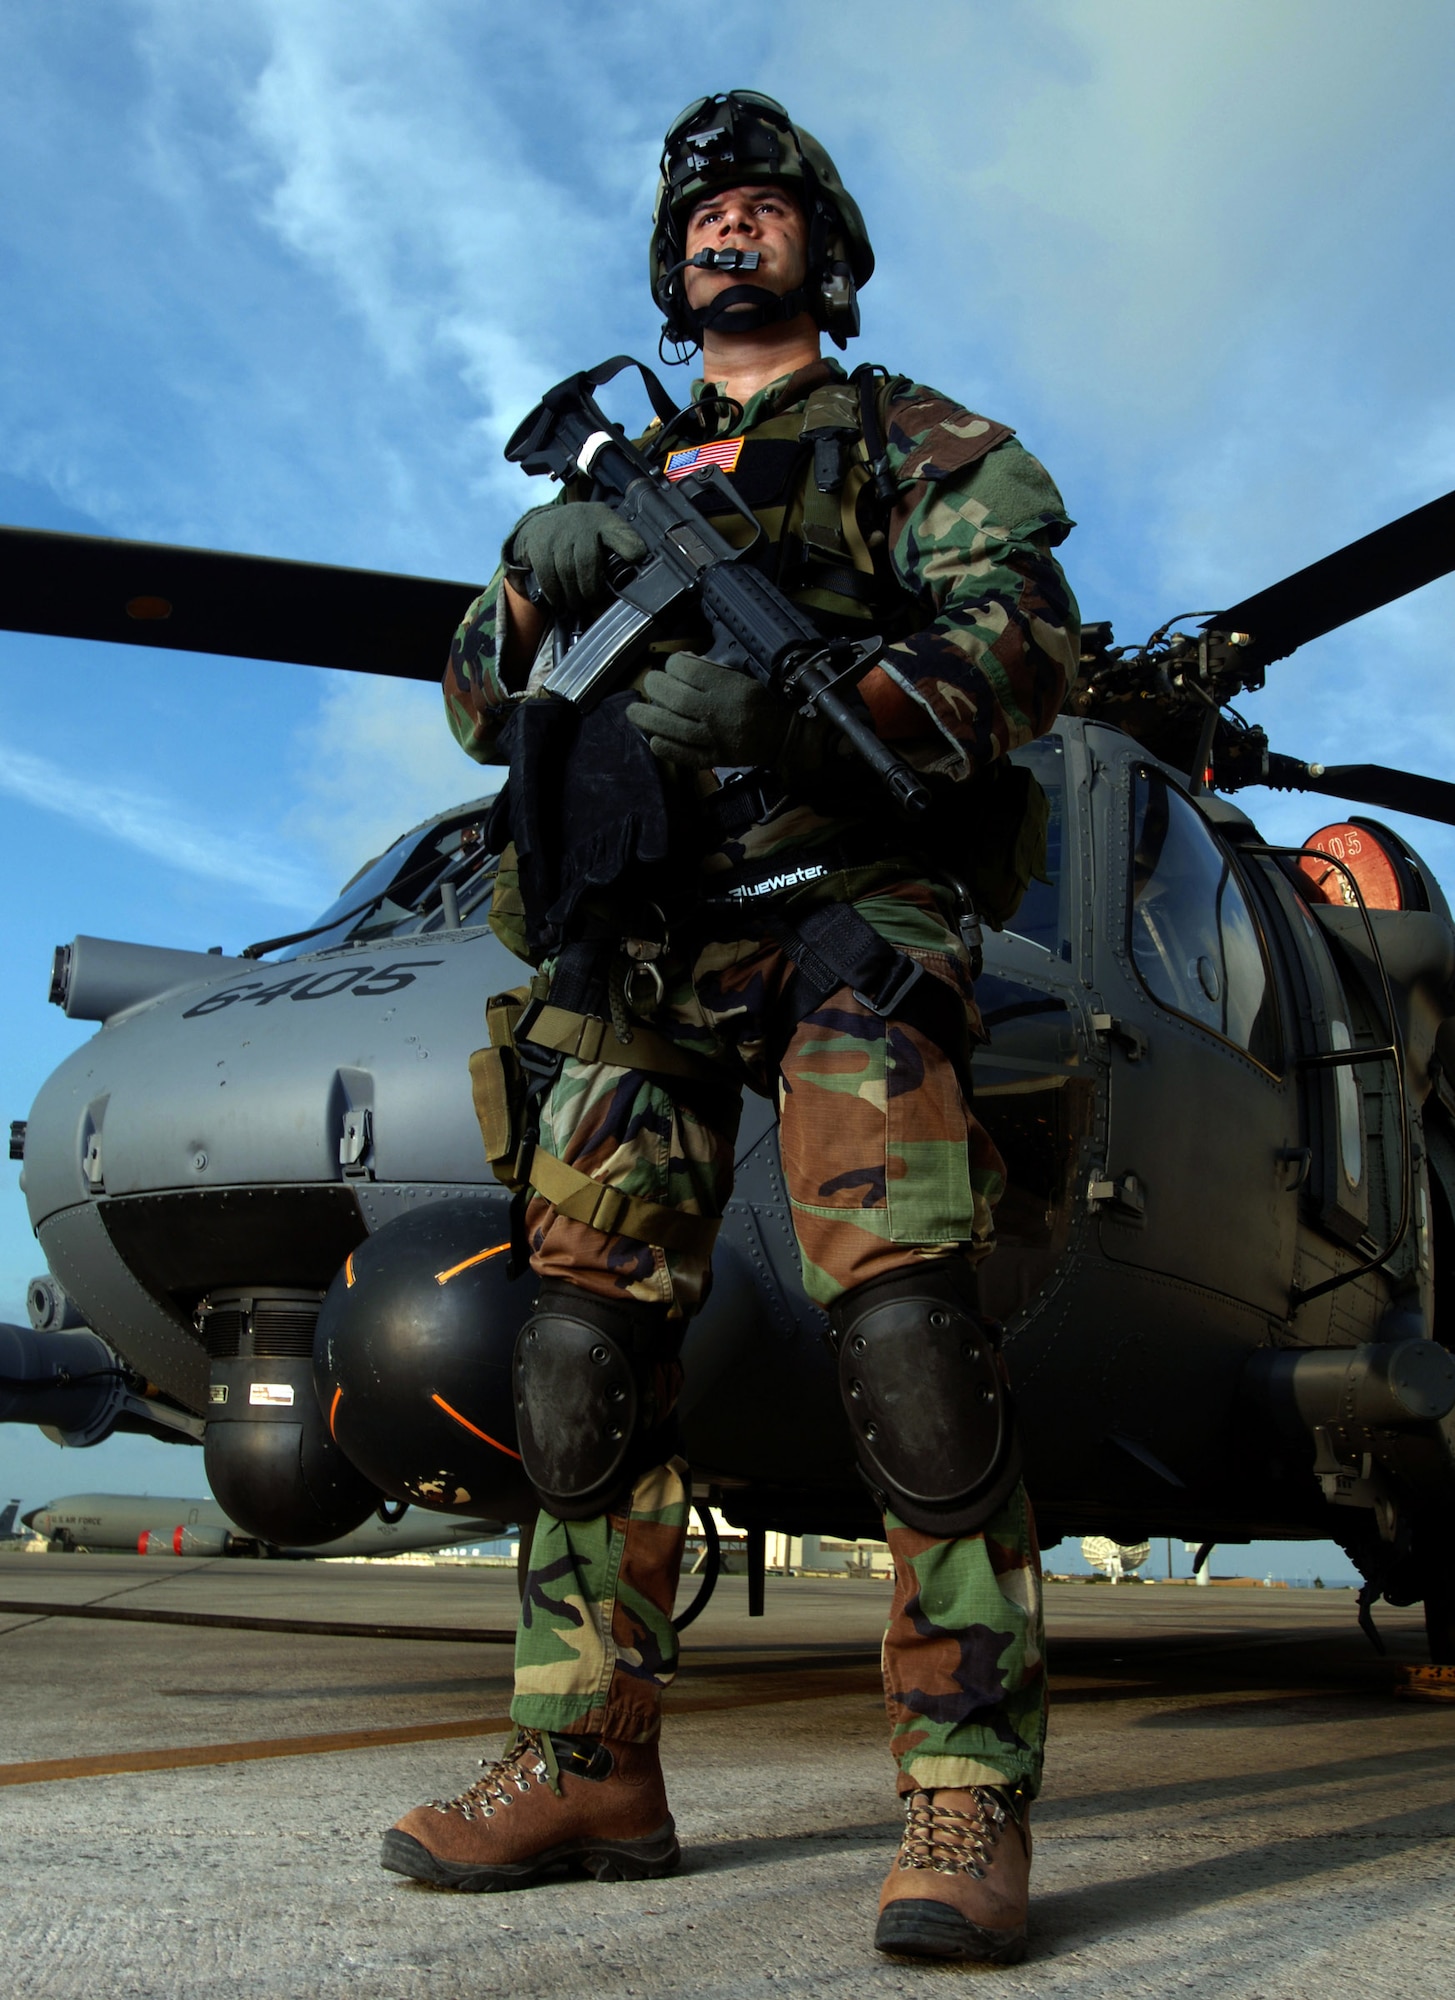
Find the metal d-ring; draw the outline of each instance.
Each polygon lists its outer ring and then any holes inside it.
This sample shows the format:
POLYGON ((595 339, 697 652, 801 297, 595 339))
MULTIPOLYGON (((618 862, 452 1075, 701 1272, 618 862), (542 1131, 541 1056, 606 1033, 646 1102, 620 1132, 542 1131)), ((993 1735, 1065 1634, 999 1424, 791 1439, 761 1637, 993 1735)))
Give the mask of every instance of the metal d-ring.
POLYGON ((636 960, 629 964, 623 983, 623 994, 627 1005, 632 1013, 645 1018, 651 1017, 661 1005, 664 995, 664 983, 660 969, 655 961, 636 960), (650 982, 651 1000, 645 1003, 637 991, 638 981, 644 977, 650 982))

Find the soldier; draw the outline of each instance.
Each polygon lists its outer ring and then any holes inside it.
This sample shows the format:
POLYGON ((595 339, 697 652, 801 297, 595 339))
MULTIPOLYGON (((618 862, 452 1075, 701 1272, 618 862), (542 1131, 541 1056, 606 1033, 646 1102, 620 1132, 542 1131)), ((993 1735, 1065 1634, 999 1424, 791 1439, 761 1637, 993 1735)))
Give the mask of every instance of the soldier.
MULTIPOLYGON (((978 1314, 974 1266, 990 1251, 1003 1163, 970 1109, 967 1059, 976 1038, 968 885, 992 851, 1025 882, 1025 789, 1005 753, 1050 727, 1076 669, 1079 614, 1051 550, 1072 527, 1053 482, 1008 430, 907 379, 821 357, 821 334, 845 345, 874 259, 862 219, 823 148, 771 99, 740 90, 693 104, 667 134, 651 249, 652 288, 672 340, 703 355, 689 408, 642 441, 672 478, 706 457, 724 468, 761 531, 753 556, 829 633, 886 636, 857 693, 876 732, 942 795, 933 857, 830 731, 748 676, 703 656, 706 628, 674 636, 596 732, 581 729, 563 773, 530 758, 531 695, 550 662, 551 624, 578 625, 610 603, 613 570, 645 553, 632 527, 580 488, 525 516, 457 635, 444 685, 451 728, 473 758, 510 761, 508 850, 491 921, 544 970, 517 1031, 538 1083, 524 1230, 539 1293, 516 1350, 521 1456, 541 1503, 517 1639, 513 1745, 458 1797, 416 1808, 385 1837, 384 1865, 432 1883, 473 1890, 521 1886, 568 1862, 603 1880, 664 1875, 679 1859, 657 1752, 661 1701, 678 1661, 671 1618, 691 1492, 672 1424, 683 1328, 709 1287, 712 1236, 729 1194, 742 1085, 778 1098, 784 1168, 809 1296, 827 1309, 856 1451, 880 1506, 897 1573, 883 1670, 905 1832, 882 1893, 875 1944, 889 1952, 1010 1962, 1024 1953, 1030 1806, 1040 1779, 1045 1703, 1038 1553, 993 1329, 978 1314)), ((727 513, 716 524, 745 543, 750 523, 727 513)))

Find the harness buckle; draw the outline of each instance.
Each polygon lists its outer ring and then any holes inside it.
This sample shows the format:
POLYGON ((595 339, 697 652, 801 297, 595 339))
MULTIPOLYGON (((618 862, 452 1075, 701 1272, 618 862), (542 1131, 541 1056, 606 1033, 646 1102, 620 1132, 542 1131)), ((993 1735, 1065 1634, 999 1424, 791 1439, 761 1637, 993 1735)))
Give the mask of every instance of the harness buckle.
POLYGON ((521 1011, 514 1026, 512 1040, 516 1060, 531 1082, 533 1092, 553 1083, 562 1062, 561 1052, 531 1042, 529 1034, 530 1027, 547 1003, 543 998, 532 996, 521 1011))
POLYGON ((924 967, 904 953, 897 953, 880 992, 874 996, 857 987, 851 989, 854 998, 876 1015, 886 1019, 896 1013, 924 975, 924 967))
POLYGON ((706 836, 715 843, 738 838, 751 827, 767 820, 788 803, 789 793, 774 773, 764 770, 751 770, 727 781, 715 792, 706 795, 697 802, 706 836))

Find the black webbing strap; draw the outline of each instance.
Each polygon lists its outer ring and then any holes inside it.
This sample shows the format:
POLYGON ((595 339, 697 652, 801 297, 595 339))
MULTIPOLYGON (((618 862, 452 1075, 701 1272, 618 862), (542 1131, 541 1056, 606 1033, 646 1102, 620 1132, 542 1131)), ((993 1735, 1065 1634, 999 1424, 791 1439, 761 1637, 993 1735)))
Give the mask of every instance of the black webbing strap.
POLYGON ((886 515, 897 497, 898 486, 888 463, 885 440, 878 409, 879 383, 889 381, 888 371, 876 364, 864 363, 853 369, 850 379, 859 392, 861 427, 875 498, 886 515))
POLYGON ((702 828, 714 846, 725 840, 735 839, 754 825, 769 818, 788 802, 788 795, 782 783, 771 771, 759 768, 732 779, 715 791, 697 800, 697 811, 702 828))
POLYGON ((852 602, 872 606, 876 604, 881 594, 876 578, 871 575, 823 556, 810 545, 804 545, 802 554, 796 566, 795 588, 820 591, 848 599, 852 602))
POLYGON ((787 1006, 794 1022, 804 1019, 837 990, 848 986, 854 998, 883 1019, 905 1021, 931 1040, 953 1063, 967 1099, 971 1093, 968 1019, 965 1006, 953 989, 883 937, 849 903, 823 904, 788 919, 778 919, 770 927, 797 967, 787 994, 787 1006))
POLYGON ((563 391, 583 384, 588 391, 603 387, 626 369, 635 369, 638 373, 658 420, 665 423, 677 414, 677 405, 654 372, 647 366, 628 355, 616 355, 559 385, 563 391))
POLYGON ((797 968, 797 982, 802 981, 809 1004, 801 1012, 807 1012, 845 985, 861 1003, 885 1019, 898 1012, 925 975, 921 966, 879 935, 850 904, 829 902, 789 919, 779 919, 774 927, 797 968))
MULTIPOLYGON (((904 840, 892 837, 903 829, 850 825, 843 833, 795 852, 801 859, 779 854, 704 876, 700 907, 713 925, 713 936, 744 935, 744 912, 762 908, 771 913, 761 921, 768 925, 776 902, 784 893, 812 882, 891 864, 900 875, 923 875, 925 863, 904 840), (731 925, 726 931, 719 927, 725 921, 731 925)), ((833 802, 795 795, 791 803, 828 813, 833 802)), ((851 893, 846 884, 836 890, 839 895, 851 893)), ((749 918, 748 930, 758 928, 749 918)))

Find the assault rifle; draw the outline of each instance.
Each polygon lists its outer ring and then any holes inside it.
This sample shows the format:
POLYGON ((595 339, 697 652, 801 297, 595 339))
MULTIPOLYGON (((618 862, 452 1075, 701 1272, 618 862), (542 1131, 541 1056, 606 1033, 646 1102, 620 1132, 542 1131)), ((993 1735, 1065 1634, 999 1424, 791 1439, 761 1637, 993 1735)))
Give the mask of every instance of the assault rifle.
POLYGON ((674 483, 646 459, 602 411, 591 393, 627 367, 638 367, 660 416, 672 415, 671 401, 649 370, 625 356, 572 376, 550 389, 508 441, 504 455, 530 474, 547 473, 560 480, 590 478, 594 497, 609 504, 642 536, 648 555, 635 571, 615 586, 618 600, 565 646, 544 683, 546 693, 586 707, 614 692, 642 643, 670 610, 696 603, 713 632, 708 657, 751 674, 809 716, 820 714, 839 730, 907 814, 927 811, 932 796, 923 779, 881 742, 847 694, 883 651, 882 638, 831 639, 747 560, 753 546, 737 550, 707 520, 698 503, 711 498, 717 511, 736 510, 761 535, 756 519, 719 468, 711 465, 674 483))

